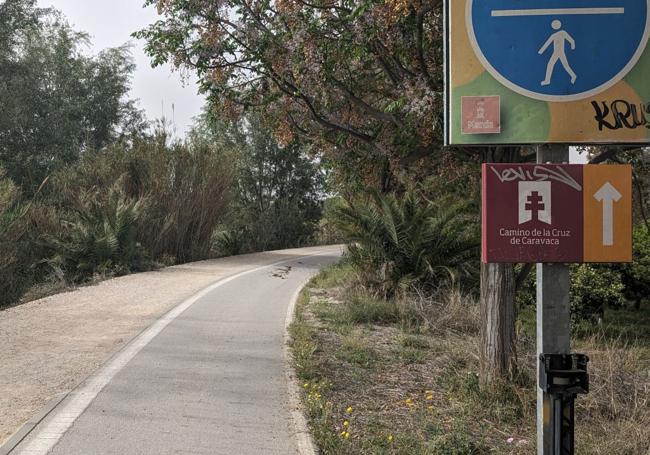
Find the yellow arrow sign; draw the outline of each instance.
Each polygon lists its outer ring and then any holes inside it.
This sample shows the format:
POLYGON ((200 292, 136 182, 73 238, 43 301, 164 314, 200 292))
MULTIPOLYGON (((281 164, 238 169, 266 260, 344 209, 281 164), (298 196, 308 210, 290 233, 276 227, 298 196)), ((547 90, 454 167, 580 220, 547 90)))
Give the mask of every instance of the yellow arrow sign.
POLYGON ((632 171, 631 166, 611 165, 589 165, 584 168, 584 258, 585 262, 630 262, 632 258, 632 171))

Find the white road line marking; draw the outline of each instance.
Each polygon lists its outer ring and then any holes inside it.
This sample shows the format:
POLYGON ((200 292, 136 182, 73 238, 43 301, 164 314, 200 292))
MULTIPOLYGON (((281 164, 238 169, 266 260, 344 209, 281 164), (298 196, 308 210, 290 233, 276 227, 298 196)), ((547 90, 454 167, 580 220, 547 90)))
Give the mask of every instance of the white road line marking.
POLYGON ((84 385, 70 394, 61 410, 55 413, 44 427, 36 432, 34 437, 26 447, 17 452, 22 455, 46 455, 58 442, 101 391, 114 377, 123 368, 155 337, 181 314, 200 299, 219 287, 248 274, 254 273, 264 269, 314 256, 323 255, 330 251, 322 251, 276 262, 239 273, 214 283, 178 305, 164 315, 132 341, 93 377, 84 385))
POLYGON ((624 14, 625 10, 623 7, 613 7, 611 8, 567 8, 545 9, 523 9, 501 10, 493 10, 491 15, 493 17, 533 16, 562 15, 591 15, 614 14, 624 14))

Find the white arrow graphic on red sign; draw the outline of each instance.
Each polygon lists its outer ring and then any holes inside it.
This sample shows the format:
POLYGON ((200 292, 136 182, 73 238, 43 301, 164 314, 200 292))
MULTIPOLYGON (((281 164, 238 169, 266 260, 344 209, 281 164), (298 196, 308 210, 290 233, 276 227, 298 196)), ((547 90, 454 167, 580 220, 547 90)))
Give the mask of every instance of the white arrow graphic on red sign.
POLYGON ((603 246, 610 246, 614 245, 613 233, 614 229, 613 210, 613 203, 621 199, 622 195, 618 192, 616 188, 607 181, 595 194, 594 197, 597 201, 602 202, 603 206, 603 246))

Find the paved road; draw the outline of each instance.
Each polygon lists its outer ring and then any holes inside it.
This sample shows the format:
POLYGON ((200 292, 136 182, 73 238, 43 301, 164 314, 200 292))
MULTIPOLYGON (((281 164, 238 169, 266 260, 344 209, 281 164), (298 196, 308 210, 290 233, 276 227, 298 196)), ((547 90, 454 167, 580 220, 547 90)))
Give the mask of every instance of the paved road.
POLYGON ((296 454, 296 444, 291 422, 284 366, 284 326, 288 304, 300 285, 320 268, 337 260, 341 251, 331 248, 321 255, 299 258, 239 275, 207 291, 196 299, 185 302, 155 324, 118 354, 98 373, 62 402, 12 453, 82 455, 105 454, 135 455, 194 454, 296 454))

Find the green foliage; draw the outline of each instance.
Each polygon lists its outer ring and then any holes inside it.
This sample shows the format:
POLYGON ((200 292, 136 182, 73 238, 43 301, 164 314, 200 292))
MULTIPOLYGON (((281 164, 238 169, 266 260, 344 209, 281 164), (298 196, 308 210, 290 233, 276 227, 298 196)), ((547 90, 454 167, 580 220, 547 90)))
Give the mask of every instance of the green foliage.
POLYGON ((335 353, 336 357, 339 359, 362 368, 372 368, 378 359, 376 353, 368 346, 368 342, 362 331, 357 330, 344 335, 341 339, 341 344, 335 353))
POLYGON ((455 431, 440 435, 440 436, 434 439, 433 454, 438 455, 479 455, 491 453, 491 450, 483 443, 475 440, 462 429, 455 429, 455 431))
POLYGON ((381 324, 396 323, 406 318, 403 310, 395 301, 376 298, 363 293, 349 295, 349 298, 344 305, 328 315, 322 314, 320 315, 340 324, 381 324))
MULTIPOLYGON (((518 310, 530 306, 535 306, 536 302, 536 271, 534 266, 521 284, 516 295, 516 302, 518 310)), ((515 274, 521 273, 523 266, 524 265, 520 265, 515 268, 515 274)))
POLYGON ((4 173, 0 168, 0 297, 0 307, 9 302, 21 291, 22 282, 18 280, 17 272, 19 267, 17 243, 22 236, 24 229, 23 223, 21 217, 22 209, 18 201, 19 193, 15 185, 11 180, 4 177, 4 173))
POLYGON ((40 280, 45 268, 40 262, 47 254, 40 241, 42 235, 55 231, 58 227, 58 221, 53 210, 36 201, 24 201, 17 186, 6 176, 0 167, 0 307, 15 303, 28 288, 40 280))
POLYGON ((345 234, 341 231, 337 217, 338 210, 342 207, 346 205, 345 200, 339 196, 327 198, 323 204, 323 214, 318 226, 318 239, 321 244, 339 244, 345 242, 345 234))
POLYGON ((344 286, 351 281, 352 269, 352 265, 344 261, 340 262, 340 263, 321 269, 318 275, 313 278, 311 282, 314 287, 330 288, 344 286))
POLYGON ((49 244, 55 254, 48 262, 69 280, 75 282, 83 281, 96 274, 107 275, 143 270, 147 268, 146 252, 138 240, 138 234, 145 222, 146 200, 127 198, 119 181, 110 190, 106 200, 102 200, 94 194, 81 193, 81 206, 66 215, 68 219, 62 221, 62 231, 58 236, 49 238, 49 244))
POLYGON ((623 292, 624 288, 620 273, 612 267, 583 264, 572 268, 570 296, 572 322, 576 324, 582 321, 589 322, 595 322, 603 317, 605 308, 620 308, 624 303, 623 292))
POLYGON ((450 203, 432 203, 421 198, 416 190, 411 189, 401 196, 393 194, 382 195, 373 191, 369 198, 349 202, 337 210, 339 225, 350 241, 349 248, 350 261, 361 271, 363 281, 387 294, 391 294, 414 283, 427 286, 439 286, 449 279, 460 280, 468 276, 476 259, 478 240, 475 218, 468 214, 466 205, 450 203))
POLYGON ((0 287, 1 293, 0 306, 16 302, 29 286, 50 281, 70 283, 84 283, 96 276, 110 276, 149 269, 156 266, 207 258, 211 255, 215 230, 224 218, 231 197, 236 168, 231 151, 221 145, 196 142, 167 144, 166 136, 160 134, 154 137, 137 140, 131 145, 121 144, 108 147, 101 151, 87 151, 77 163, 55 173, 36 196, 24 203, 15 184, 0 173, 0 287))
POLYGON ((647 225, 643 224, 634 229, 633 242, 633 263, 624 265, 621 269, 623 285, 625 285, 624 293, 627 299, 635 301, 637 309, 641 302, 650 296, 650 231, 647 225))
POLYGON ((33 194, 48 175, 77 160, 80 154, 90 148, 100 148, 131 132, 141 132, 144 125, 141 113, 135 107, 133 102, 126 99, 134 66, 128 47, 108 49, 91 58, 81 54, 81 48, 88 43, 87 35, 72 30, 61 15, 50 10, 37 9, 33 0, 6 0, 0 7, 0 96, 3 104, 0 113, 0 160, 10 176, 27 196, 33 194))
POLYGON ((196 73, 215 110, 238 118, 252 111, 262 113, 266 122, 282 137, 307 137, 316 144, 345 186, 359 188, 371 186, 389 189, 394 182, 393 177, 408 167, 428 167, 441 153, 443 99, 437 95, 443 91, 442 77, 443 22, 442 5, 409 1, 400 3, 376 2, 301 3, 281 2, 272 6, 264 0, 234 0, 217 4, 210 0, 169 0, 164 2, 144 0, 145 5, 157 5, 161 19, 134 35, 147 41, 146 51, 155 65, 170 63, 196 73))
POLYGON ((210 254, 216 228, 224 220, 227 206, 231 198, 236 169, 232 156, 232 151, 219 145, 200 142, 175 143, 167 146, 165 135, 159 135, 151 139, 138 140, 132 146, 120 145, 111 146, 101 152, 85 154, 78 164, 56 174, 51 194, 61 207, 76 207, 84 205, 84 199, 89 192, 99 198, 101 203, 106 205, 105 190, 119 184, 125 197, 135 200, 146 200, 144 217, 148 221, 139 227, 138 240, 146 250, 149 257, 156 260, 165 256, 174 258, 174 262, 185 262, 207 258, 210 254))
POLYGON ((235 240, 237 244, 220 244, 225 249, 219 253, 262 251, 302 246, 314 242, 322 212, 322 202, 324 187, 324 177, 316 162, 309 156, 310 149, 296 140, 282 147, 256 116, 252 115, 237 123, 225 123, 206 115, 193 133, 207 141, 225 142, 235 151, 238 162, 237 193, 230 210, 229 219, 225 222, 224 231, 228 232, 229 240, 235 240))
MULTIPOLYGON (((582 264, 572 266, 570 278, 570 301, 572 321, 575 327, 585 324, 592 324, 603 318, 606 309, 617 309, 624 305, 625 301, 623 296, 626 291, 622 279, 622 275, 617 266, 603 265, 582 264)), ((517 301, 519 309, 529 315, 526 309, 536 306, 536 280, 534 269, 523 283, 517 295, 517 301)), ((534 328, 534 310, 532 314, 532 324, 534 328)))
POLYGON ((305 289, 301 292, 299 301, 296 306, 296 312, 294 320, 289 326, 288 331, 291 337, 290 341, 290 345, 292 349, 292 358, 293 364, 297 371, 298 377, 302 380, 313 380, 318 378, 318 361, 313 357, 317 349, 317 344, 314 338, 314 331, 311 325, 304 320, 304 309, 310 297, 309 291, 305 289))
POLYGON ((215 234, 213 250, 220 256, 234 256, 242 253, 244 247, 245 241, 241 233, 237 231, 221 231, 215 234))

